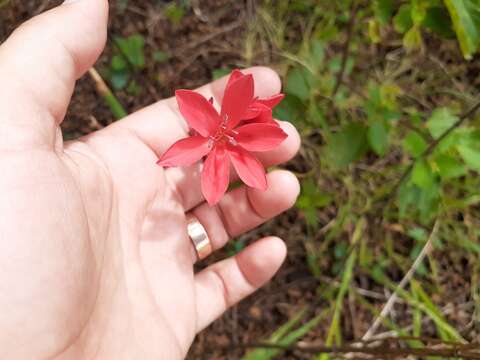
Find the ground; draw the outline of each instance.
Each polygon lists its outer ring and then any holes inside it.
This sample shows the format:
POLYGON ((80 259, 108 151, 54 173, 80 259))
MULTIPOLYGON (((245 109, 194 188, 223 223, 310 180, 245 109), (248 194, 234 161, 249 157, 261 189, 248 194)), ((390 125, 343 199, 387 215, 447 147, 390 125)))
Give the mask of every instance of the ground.
MULTIPOLYGON (((358 229, 366 236, 370 253, 358 261, 368 264, 355 269, 343 306, 340 326, 342 338, 346 341, 360 338, 370 327, 379 311, 391 295, 392 289, 376 280, 368 268, 372 258, 383 256, 384 251, 398 259, 384 268, 384 272, 393 284, 397 284, 411 265, 411 250, 417 243, 405 233, 408 227, 416 224, 409 220, 399 223, 387 215, 388 203, 380 202, 376 209, 363 213, 359 211, 345 223, 337 234, 331 234, 332 220, 339 216, 340 206, 324 206, 316 214, 320 226, 313 234, 304 211, 295 208, 237 240, 234 244, 212 257, 211 261, 227 256, 241 246, 265 234, 275 234, 286 240, 288 247, 288 258, 277 276, 259 292, 232 309, 197 337, 189 355, 190 359, 240 359, 246 351, 235 345, 254 342, 267 337, 301 310, 306 311, 302 324, 318 315, 318 323, 302 338, 306 342, 324 340, 330 328, 336 292, 341 287, 338 267, 346 267, 348 262, 345 248, 337 244, 347 244, 358 229), (313 258, 320 253, 325 256, 313 258)), ((113 38, 141 34, 145 40, 145 66, 132 71, 132 78, 141 90, 136 91, 116 90, 115 94, 128 113, 132 112, 163 98, 171 96, 176 88, 194 88, 210 81, 218 69, 240 68, 254 64, 269 65, 286 74, 285 58, 277 54, 273 45, 265 44, 262 50, 250 54, 248 46, 257 5, 255 1, 207 0, 193 2, 178 22, 166 14, 164 1, 112 1, 107 48, 95 67, 107 80, 110 61, 117 52, 113 38), (168 60, 152 61, 158 51, 169 55, 168 60)), ((426 41, 428 56, 404 57, 402 52, 393 52, 400 46, 394 34, 381 34, 387 40, 381 45, 356 46, 354 50, 365 61, 357 61, 354 71, 361 73, 372 72, 381 65, 395 67, 395 57, 412 61, 409 67, 396 69, 397 86, 404 91, 403 102, 404 106, 416 106, 427 112, 444 103, 444 94, 424 95, 431 90, 456 86, 455 90, 469 96, 480 83, 478 62, 466 65, 454 41, 441 42, 433 36, 426 41), (435 81, 428 81, 433 67, 437 72, 435 81)), ((442 314, 461 336, 470 341, 478 338, 478 322, 473 315, 476 306, 472 298, 474 282, 470 275, 478 257, 459 251, 452 251, 446 245, 437 247, 428 257, 434 260, 423 271, 435 273, 435 284, 429 283, 430 278, 424 278, 421 283, 424 288, 435 289, 430 297, 442 314)), ((330 176, 330 171, 313 164, 318 144, 323 145, 325 139, 316 129, 302 128, 305 143, 297 157, 284 166, 305 178, 309 172, 325 173, 317 182, 334 193, 343 194, 345 202, 352 196, 352 208, 358 208, 365 191, 372 195, 376 186, 384 180, 380 179, 378 169, 404 161, 404 157, 396 151, 382 159, 369 155, 345 177, 330 176), (356 189, 357 194, 351 194, 351 183, 365 181, 371 185, 356 189), (365 180, 366 173, 375 173, 370 180, 365 180)), ((115 120, 111 110, 97 93, 92 79, 87 75, 78 82, 70 108, 62 127, 66 138, 74 138, 106 126, 115 120)), ((0 10, 0 42, 23 21, 55 5, 59 1, 35 0, 9 0, 0 10)), ((409 329, 419 313, 402 297, 391 313, 392 327, 409 329)), ((339 40, 328 48, 330 59, 342 53, 348 27, 346 22, 339 40)), ((423 336, 437 337, 438 325, 424 317, 421 327, 423 336)), ((287 41, 300 40, 305 29, 293 24, 284 35, 287 41)), ((280 355, 282 359, 309 359, 311 355, 296 352, 280 355)), ((453 217, 469 216, 466 227, 476 223, 473 212, 458 211, 453 217)), ((359 80, 346 85, 354 94, 362 85, 359 80)), ((428 234, 433 227, 422 225, 428 234)), ((381 328, 381 333, 387 334, 388 328, 381 328)), ((386 173, 386 179, 396 174, 386 173)))

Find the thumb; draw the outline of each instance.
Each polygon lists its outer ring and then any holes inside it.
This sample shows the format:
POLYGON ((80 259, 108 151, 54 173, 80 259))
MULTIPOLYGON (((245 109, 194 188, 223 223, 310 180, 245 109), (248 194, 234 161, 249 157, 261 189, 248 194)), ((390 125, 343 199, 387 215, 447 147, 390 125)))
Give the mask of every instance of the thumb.
POLYGON ((24 23, 0 46, 0 77, 3 83, 0 89, 0 133, 2 140, 7 140, 1 146, 28 146, 54 144, 57 127, 64 117, 76 81, 97 59, 104 47, 106 36, 108 12, 108 0, 67 0, 65 3, 24 23))

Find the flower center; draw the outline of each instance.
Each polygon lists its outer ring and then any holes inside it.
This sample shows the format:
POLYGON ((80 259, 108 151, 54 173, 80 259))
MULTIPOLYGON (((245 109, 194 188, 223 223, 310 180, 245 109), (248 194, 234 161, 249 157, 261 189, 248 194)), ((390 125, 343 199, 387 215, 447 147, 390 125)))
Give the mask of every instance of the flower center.
POLYGON ((236 146, 237 144, 235 137, 239 133, 234 130, 228 129, 227 125, 228 117, 226 114, 216 132, 216 133, 209 138, 209 147, 211 148, 216 145, 221 144, 230 144, 236 146))

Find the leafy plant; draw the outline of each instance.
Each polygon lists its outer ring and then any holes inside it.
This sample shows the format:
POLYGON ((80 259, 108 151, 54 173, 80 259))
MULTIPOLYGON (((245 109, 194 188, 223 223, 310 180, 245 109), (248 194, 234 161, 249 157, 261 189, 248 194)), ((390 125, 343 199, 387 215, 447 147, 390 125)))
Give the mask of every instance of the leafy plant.
POLYGON ((115 90, 120 90, 128 87, 130 93, 137 93, 137 89, 138 87, 132 77, 134 73, 143 69, 146 65, 145 54, 145 41, 142 35, 136 34, 127 37, 114 36, 114 43, 116 47, 116 51, 111 60, 107 73, 107 77, 115 90))

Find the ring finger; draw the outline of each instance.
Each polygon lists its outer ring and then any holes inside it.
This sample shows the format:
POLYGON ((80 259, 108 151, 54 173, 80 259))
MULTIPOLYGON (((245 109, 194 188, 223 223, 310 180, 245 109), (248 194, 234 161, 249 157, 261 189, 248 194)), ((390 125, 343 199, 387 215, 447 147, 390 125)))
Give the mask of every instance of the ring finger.
MULTIPOLYGON (((204 203, 192 210, 191 212, 203 226, 211 243, 212 252, 224 246, 231 237, 237 236, 260 225, 275 216, 291 207, 295 202, 299 192, 299 186, 298 181, 292 173, 284 170, 271 171, 267 176, 268 188, 265 192, 244 186, 235 189, 227 193, 217 205, 212 207, 204 203)), ((196 262, 195 250, 192 253, 196 262)), ((195 249, 192 242, 192 249, 195 249)))

